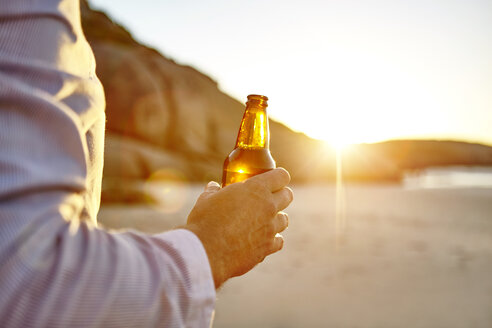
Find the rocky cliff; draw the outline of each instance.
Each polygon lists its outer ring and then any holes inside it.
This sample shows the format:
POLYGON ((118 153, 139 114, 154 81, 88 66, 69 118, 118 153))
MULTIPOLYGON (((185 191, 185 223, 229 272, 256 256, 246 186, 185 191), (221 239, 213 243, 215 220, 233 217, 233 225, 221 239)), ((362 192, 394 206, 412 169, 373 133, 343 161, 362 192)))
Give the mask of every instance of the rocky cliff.
MULTIPOLYGON (((116 24, 104 13, 90 9, 86 2, 82 1, 82 21, 85 34, 95 53, 97 64, 97 73, 104 86, 107 104, 107 131, 104 175, 106 190, 120 190, 131 181, 146 179, 156 172, 163 169, 172 170, 188 181, 220 180, 223 159, 232 150, 244 108, 243 104, 220 91, 215 81, 191 67, 180 65, 153 49, 140 44, 123 27, 116 24)), ((344 175, 347 179, 368 180, 397 180, 405 168, 420 168, 433 165, 468 164, 492 165, 492 147, 453 142, 439 142, 395 141, 371 145, 359 145, 346 155, 344 175)), ((271 150, 279 166, 289 169, 294 181, 311 181, 334 178, 334 153, 326 148, 323 143, 296 132, 277 122, 271 121, 271 150)))

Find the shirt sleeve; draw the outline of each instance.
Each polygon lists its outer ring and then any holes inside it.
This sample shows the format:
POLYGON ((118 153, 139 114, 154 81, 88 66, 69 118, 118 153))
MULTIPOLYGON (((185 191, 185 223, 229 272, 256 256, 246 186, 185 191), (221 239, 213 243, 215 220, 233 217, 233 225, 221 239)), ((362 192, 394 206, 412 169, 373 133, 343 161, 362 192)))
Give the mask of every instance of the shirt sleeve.
POLYGON ((0 0, 0 323, 5 327, 209 327, 215 303, 215 289, 206 252, 198 238, 191 231, 180 229, 153 236, 134 232, 111 233, 97 228, 95 217, 99 205, 104 125, 104 99, 102 87, 95 74, 94 57, 81 30, 79 0, 34 1, 30 0, 0 0))

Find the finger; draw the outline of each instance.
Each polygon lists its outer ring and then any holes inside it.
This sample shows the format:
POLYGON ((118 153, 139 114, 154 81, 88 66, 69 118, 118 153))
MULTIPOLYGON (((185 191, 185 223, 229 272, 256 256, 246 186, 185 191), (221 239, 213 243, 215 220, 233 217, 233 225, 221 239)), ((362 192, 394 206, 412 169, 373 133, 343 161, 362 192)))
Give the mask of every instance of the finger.
POLYGON ((249 179, 251 183, 259 183, 265 185, 270 192, 275 192, 285 187, 290 181, 290 175, 285 169, 281 168, 277 168, 267 172, 257 175, 249 179))
POLYGON ((220 190, 221 189, 220 185, 216 182, 214 181, 210 181, 205 188, 204 192, 216 192, 220 190))
POLYGON ((281 212, 279 212, 273 222, 274 226, 274 229, 275 233, 279 233, 287 229, 289 223, 287 213, 281 212))
POLYGON ((278 212, 284 209, 292 202, 293 198, 293 194, 292 190, 288 187, 285 187, 285 188, 272 194, 274 203, 276 204, 278 212))
POLYGON ((277 233, 273 240, 271 250, 270 249, 271 253, 269 254, 274 253, 279 251, 283 248, 284 242, 283 236, 277 233))

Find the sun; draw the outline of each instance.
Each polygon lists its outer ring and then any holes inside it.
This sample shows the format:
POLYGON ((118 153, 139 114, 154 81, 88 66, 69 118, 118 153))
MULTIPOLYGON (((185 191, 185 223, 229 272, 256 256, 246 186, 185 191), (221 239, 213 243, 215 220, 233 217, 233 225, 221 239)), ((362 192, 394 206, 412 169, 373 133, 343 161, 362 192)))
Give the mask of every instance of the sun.
POLYGON ((365 141, 366 136, 354 132, 344 128, 341 124, 339 127, 335 129, 325 130, 324 133, 313 133, 313 137, 323 141, 328 149, 334 150, 338 152, 345 150, 351 146, 365 141))
MULTIPOLYGON (((378 118, 378 117, 358 107, 354 109, 332 112, 324 111, 320 111, 316 116, 312 116, 303 123, 303 129, 307 135, 316 139, 322 140, 332 149, 340 151, 344 150, 352 145, 364 143, 372 143, 387 140, 389 137, 398 133, 392 123, 378 118)), ((381 116, 386 117, 389 115, 382 115, 381 116)))
POLYGON ((353 145, 354 143, 347 139, 339 138, 335 138, 333 139, 325 140, 326 144, 331 148, 338 152, 346 149, 353 145))

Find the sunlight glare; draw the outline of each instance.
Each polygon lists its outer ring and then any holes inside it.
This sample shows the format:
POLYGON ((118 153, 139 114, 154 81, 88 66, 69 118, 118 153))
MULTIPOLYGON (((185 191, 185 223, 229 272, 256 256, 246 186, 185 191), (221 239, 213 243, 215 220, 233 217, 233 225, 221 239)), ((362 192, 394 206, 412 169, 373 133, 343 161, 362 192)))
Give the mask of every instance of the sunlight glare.
POLYGON ((346 197, 343 179, 343 163, 342 150, 338 149, 336 152, 336 186, 335 193, 336 191, 335 204, 335 248, 338 249, 342 245, 343 241, 346 237, 347 228, 346 211, 346 197))
POLYGON ((353 143, 343 138, 339 138, 337 139, 325 140, 325 141, 329 147, 330 148, 334 150, 334 151, 338 153, 350 147, 353 143))

